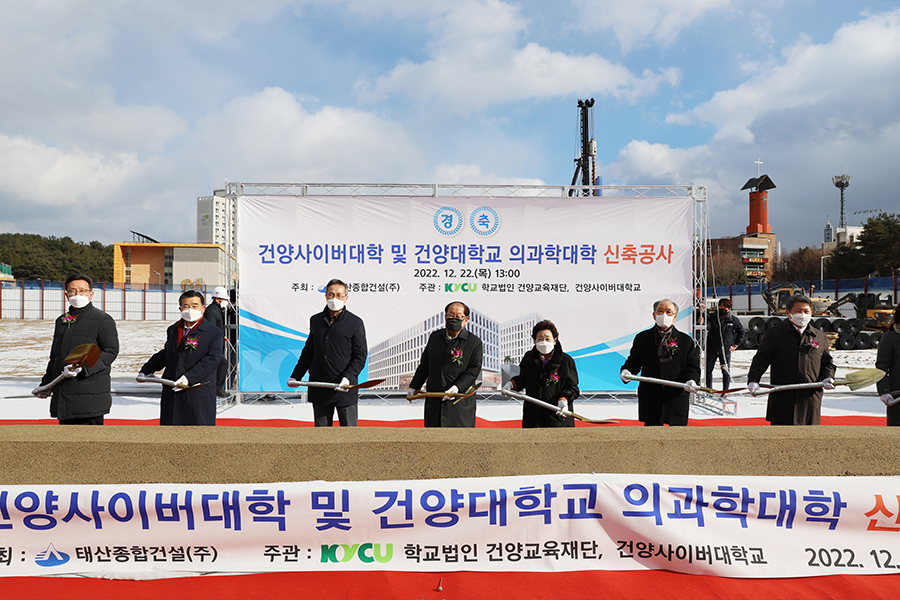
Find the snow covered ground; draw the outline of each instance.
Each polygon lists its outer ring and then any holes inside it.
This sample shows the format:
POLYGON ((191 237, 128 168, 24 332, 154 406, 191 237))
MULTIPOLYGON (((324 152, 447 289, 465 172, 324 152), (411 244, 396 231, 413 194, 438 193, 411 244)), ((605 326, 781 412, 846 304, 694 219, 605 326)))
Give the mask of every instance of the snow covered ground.
MULTIPOLYGON (((33 398, 29 391, 37 386, 46 366, 53 329, 53 321, 0 320, 0 420, 45 420, 49 418, 48 401, 33 398)), ((162 347, 169 322, 153 321, 125 321, 118 324, 121 351, 113 366, 113 407, 107 419, 150 420, 158 418, 159 385, 134 383, 136 372, 150 355, 162 347)), ((298 397, 285 396, 273 400, 223 406, 219 416, 223 418, 258 420, 280 419, 311 422, 313 410, 298 397)), ((852 392, 843 387, 825 393, 822 413, 826 416, 859 416, 884 417, 885 409, 872 386, 865 389, 852 392)), ((589 400, 577 400, 575 411, 587 417, 632 420, 637 419, 637 401, 633 391, 589 400)), ((412 404, 400 396, 390 399, 363 399, 359 411, 360 420, 389 421, 422 419, 422 401, 412 404)), ((506 421, 520 419, 522 410, 519 402, 487 398, 479 401, 478 416, 489 421, 506 421)), ((839 379, 855 369, 874 367, 876 350, 833 351, 839 379)), ((766 398, 753 398, 746 394, 734 394, 729 398, 737 403, 737 418, 762 418, 765 414, 766 398)), ((733 386, 746 383, 746 375, 755 350, 739 350, 732 355, 733 386)), ((721 411, 702 406, 692 406, 691 419, 722 418, 721 411)), ((714 387, 721 388, 721 373, 716 369, 714 387)))

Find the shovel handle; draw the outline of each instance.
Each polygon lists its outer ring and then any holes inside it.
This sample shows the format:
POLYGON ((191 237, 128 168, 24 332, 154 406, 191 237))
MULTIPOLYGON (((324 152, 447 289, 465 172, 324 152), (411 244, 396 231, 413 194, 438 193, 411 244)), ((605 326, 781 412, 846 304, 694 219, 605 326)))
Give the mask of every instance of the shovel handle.
POLYGON ((41 395, 52 390, 52 388, 64 379, 65 379, 65 375, 61 374, 46 385, 37 387, 32 390, 32 395, 41 395))

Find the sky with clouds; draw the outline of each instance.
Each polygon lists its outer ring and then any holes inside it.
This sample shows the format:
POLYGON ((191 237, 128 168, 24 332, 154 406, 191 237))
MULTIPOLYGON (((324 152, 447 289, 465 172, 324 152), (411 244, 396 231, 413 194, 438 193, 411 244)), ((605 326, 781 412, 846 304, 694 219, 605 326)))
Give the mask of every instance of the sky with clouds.
POLYGON ((786 250, 821 243, 825 220, 839 221, 839 195, 830 178, 843 172, 853 177, 847 193, 849 225, 859 225, 868 209, 900 213, 900 4, 879 0, 577 0, 505 2, 498 0, 3 0, 0 17, 0 231, 68 236, 78 241, 129 241, 133 229, 160 240, 188 242, 196 240, 196 200, 225 182, 515 183, 570 184, 578 145, 578 99, 593 97, 599 173, 606 185, 695 184, 708 186, 712 237, 741 234, 749 218, 744 182, 756 175, 756 158, 778 187, 770 192, 770 222, 786 250))

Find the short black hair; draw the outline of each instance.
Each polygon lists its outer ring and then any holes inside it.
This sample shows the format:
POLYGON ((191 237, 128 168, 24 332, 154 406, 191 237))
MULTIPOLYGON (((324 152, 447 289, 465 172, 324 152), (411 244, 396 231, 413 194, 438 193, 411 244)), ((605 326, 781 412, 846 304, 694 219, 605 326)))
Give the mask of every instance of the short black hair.
POLYGON ((730 310, 733 306, 733 302, 728 298, 723 298, 718 301, 718 306, 726 308, 730 310))
POLYGON ((88 283, 89 289, 93 290, 93 281, 91 277, 85 274, 81 273, 75 273, 77 274, 72 274, 67 277, 64 284, 64 289, 68 290, 68 286, 72 281, 79 280, 83 280, 88 283))
POLYGON ((188 290, 181 294, 178 302, 180 306, 183 301, 188 298, 197 297, 201 299, 201 304, 205 306, 205 300, 204 296, 201 292, 194 290, 188 290))
POLYGON ((444 311, 445 315, 449 309, 452 305, 457 304, 463 306, 465 316, 468 317, 470 316, 470 310, 468 306, 464 303, 460 301, 452 301, 445 307, 444 311))
POLYGON ((807 297, 803 295, 798 294, 790 297, 787 301, 786 304, 785 312, 789 312, 795 304, 800 303, 805 303, 811 307, 812 309, 813 305, 812 300, 807 297))
POLYGON ((542 320, 535 324, 532 331, 532 339, 535 339, 539 332, 545 330, 549 330, 553 336, 554 340, 557 340, 559 336, 556 326, 549 320, 542 320))

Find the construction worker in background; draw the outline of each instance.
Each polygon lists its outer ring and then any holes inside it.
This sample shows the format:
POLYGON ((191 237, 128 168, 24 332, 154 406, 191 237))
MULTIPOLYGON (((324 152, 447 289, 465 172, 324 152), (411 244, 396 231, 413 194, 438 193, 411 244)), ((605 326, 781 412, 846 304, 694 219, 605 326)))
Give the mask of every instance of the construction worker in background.
POLYGON ((226 288, 222 286, 217 286, 214 290, 211 297, 213 301, 207 306, 203 316, 205 320, 222 330, 224 337, 222 359, 220 364, 217 369, 216 380, 216 395, 219 397, 226 397, 229 395, 225 390, 225 383, 228 369, 227 352, 227 346, 228 342, 225 324, 229 298, 226 288))

